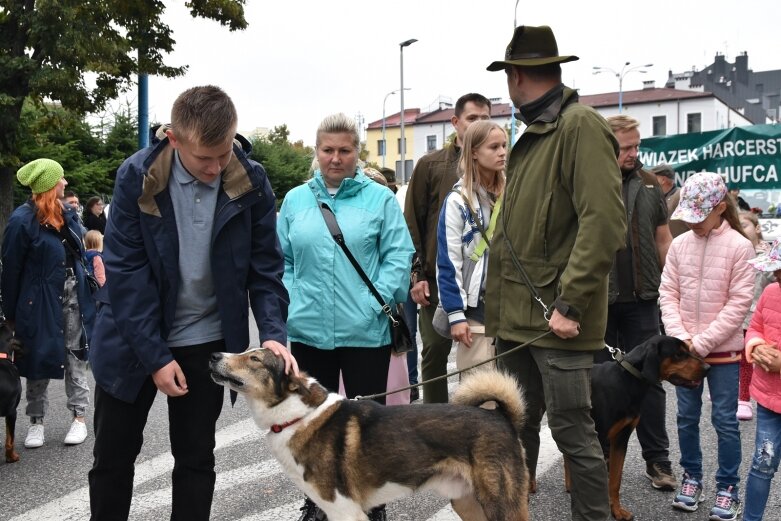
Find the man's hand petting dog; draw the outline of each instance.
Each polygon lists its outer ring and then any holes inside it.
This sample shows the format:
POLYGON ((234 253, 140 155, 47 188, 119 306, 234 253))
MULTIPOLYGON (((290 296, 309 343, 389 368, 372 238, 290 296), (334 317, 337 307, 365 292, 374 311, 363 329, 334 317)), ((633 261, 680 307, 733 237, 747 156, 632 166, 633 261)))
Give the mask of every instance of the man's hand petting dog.
POLYGON ((273 340, 267 340, 262 343, 262 347, 268 349, 278 357, 282 357, 285 362, 285 373, 288 374, 293 374, 297 376, 299 375, 299 369, 297 363, 285 346, 278 342, 273 340))

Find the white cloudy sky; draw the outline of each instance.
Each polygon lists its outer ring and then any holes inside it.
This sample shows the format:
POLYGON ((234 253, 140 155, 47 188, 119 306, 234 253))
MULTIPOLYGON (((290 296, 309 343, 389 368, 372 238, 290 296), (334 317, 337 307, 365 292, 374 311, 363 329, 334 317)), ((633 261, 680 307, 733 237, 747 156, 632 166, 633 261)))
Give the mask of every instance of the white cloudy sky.
MULTIPOLYGON (((506 97, 505 74, 486 72, 485 67, 494 59, 500 59, 512 34, 515 0, 391 0, 269 1, 249 0, 245 12, 249 25, 247 31, 231 33, 214 22, 191 18, 180 2, 169 2, 165 18, 173 31, 177 50, 167 59, 170 65, 189 65, 188 73, 179 79, 150 78, 150 121, 168 121, 171 104, 179 92, 192 86, 210 83, 219 85, 233 97, 240 114, 239 129, 247 130, 287 123, 293 137, 312 145, 317 124, 325 115, 341 111, 351 116, 362 115, 366 123, 382 118, 384 95, 399 88, 399 43, 413 37, 420 40, 404 50, 404 74, 406 107, 427 107, 441 95, 454 99, 466 92, 477 91, 489 97, 506 97)), ((725 54, 730 62, 741 50, 749 53, 749 67, 757 71, 781 68, 778 39, 781 22, 781 3, 777 0, 711 0, 707 2, 658 0, 653 2, 603 0, 519 0, 517 11, 518 25, 552 25, 562 54, 578 54, 580 61, 564 65, 564 82, 588 94, 618 90, 618 79, 608 74, 592 75, 594 65, 620 69, 626 60, 634 64, 655 63, 648 74, 631 73, 624 79, 624 90, 641 89, 643 80, 655 79, 657 88, 663 86, 670 68, 675 72, 708 66, 717 52, 725 54)), ((399 111, 399 96, 388 97, 387 114, 399 111)), ((126 95, 135 102, 135 91, 126 95)))

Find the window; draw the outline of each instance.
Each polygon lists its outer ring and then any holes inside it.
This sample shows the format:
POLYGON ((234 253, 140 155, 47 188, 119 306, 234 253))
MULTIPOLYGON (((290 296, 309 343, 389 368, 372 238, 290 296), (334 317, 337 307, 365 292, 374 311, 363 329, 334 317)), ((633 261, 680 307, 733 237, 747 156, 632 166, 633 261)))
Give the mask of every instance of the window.
POLYGON ((385 151, 385 140, 381 139, 377 141, 377 145, 378 155, 379 157, 385 156, 386 152, 385 151))
POLYGON ((654 116, 652 119, 652 128, 653 136, 667 136, 666 127, 666 116, 654 116))
POLYGON ((698 133, 702 131, 701 126, 701 113, 692 113, 687 115, 687 133, 698 133))
POLYGON ((436 135, 428 135, 427 138, 427 151, 430 152, 436 150, 437 146, 437 144, 436 135))
MULTIPOLYGON (((397 141, 398 153, 401 154, 401 138, 397 138, 397 141)), ((408 148, 405 139, 405 152, 409 151, 408 150, 408 148)))

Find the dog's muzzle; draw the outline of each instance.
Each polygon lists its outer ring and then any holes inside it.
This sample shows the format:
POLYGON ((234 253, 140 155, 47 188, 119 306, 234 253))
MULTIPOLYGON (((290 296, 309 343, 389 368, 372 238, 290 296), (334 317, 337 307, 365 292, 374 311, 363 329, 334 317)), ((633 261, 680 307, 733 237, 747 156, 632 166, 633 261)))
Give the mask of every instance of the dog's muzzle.
POLYGON ((235 390, 240 390, 244 385, 243 381, 231 375, 229 368, 226 362, 226 353, 214 352, 211 356, 209 364, 209 368, 211 376, 214 382, 220 385, 228 386, 235 390))

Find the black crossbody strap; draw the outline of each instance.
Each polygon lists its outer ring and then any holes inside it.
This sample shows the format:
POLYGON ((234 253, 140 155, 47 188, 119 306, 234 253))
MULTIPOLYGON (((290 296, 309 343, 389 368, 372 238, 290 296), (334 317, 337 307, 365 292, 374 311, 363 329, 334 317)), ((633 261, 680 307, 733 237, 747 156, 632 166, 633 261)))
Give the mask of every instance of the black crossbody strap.
POLYGON ((381 306, 383 311, 394 324, 394 328, 397 324, 392 314, 390 306, 386 304, 382 297, 366 274, 345 243, 344 237, 332 210, 326 203, 318 201, 319 208, 323 216, 328 229, 335 241, 341 248, 354 268, 381 306))

